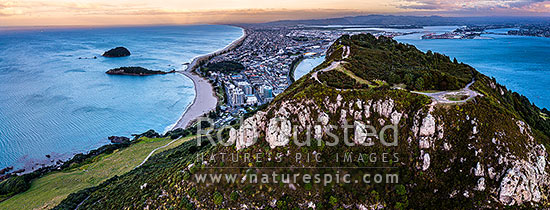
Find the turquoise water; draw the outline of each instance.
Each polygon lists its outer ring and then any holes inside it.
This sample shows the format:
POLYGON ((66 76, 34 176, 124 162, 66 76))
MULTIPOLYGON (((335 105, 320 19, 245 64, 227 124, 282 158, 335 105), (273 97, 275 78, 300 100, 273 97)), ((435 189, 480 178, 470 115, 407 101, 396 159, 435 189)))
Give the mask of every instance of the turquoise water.
MULTIPOLYGON (((463 62, 472 66, 482 73, 491 77, 495 77, 499 83, 505 85, 510 89, 528 97, 532 103, 533 102, 540 107, 550 108, 550 38, 519 36, 495 35, 490 34, 482 35, 485 39, 477 39, 455 40, 446 39, 432 40, 424 40, 420 39, 422 34, 413 34, 394 38, 399 41, 412 44, 423 51, 431 50, 435 52, 439 52, 458 59, 458 61, 463 62)), ((427 27, 424 29, 438 32, 445 31, 445 27, 431 28, 427 27)), ((492 32, 504 32, 504 30, 497 30, 492 30, 492 32)), ((453 27, 447 27, 449 32, 453 27)))
POLYGON ((294 72, 294 76, 295 80, 297 80, 301 78, 304 75, 308 73, 314 68, 319 65, 324 61, 325 57, 326 56, 317 56, 319 57, 315 57, 307 58, 301 61, 296 68, 294 72))
POLYGON ((129 76, 106 75, 105 70, 122 66, 140 66, 157 70, 181 69, 183 63, 190 61, 193 57, 220 49, 242 35, 242 30, 236 27, 207 25, 209 26, 173 26, 67 29, 56 29, 9 31, 0 29, 0 169, 7 166, 28 167, 38 162, 48 162, 45 155, 50 155, 55 158, 66 158, 78 152, 84 152, 108 143, 107 137, 113 135, 122 135, 126 136, 152 129, 162 132, 177 120, 193 100, 195 92, 192 81, 183 75, 177 74, 147 76, 143 77, 129 76), (132 52, 132 56, 121 58, 104 58, 100 56, 104 51, 118 46, 125 46, 132 52))

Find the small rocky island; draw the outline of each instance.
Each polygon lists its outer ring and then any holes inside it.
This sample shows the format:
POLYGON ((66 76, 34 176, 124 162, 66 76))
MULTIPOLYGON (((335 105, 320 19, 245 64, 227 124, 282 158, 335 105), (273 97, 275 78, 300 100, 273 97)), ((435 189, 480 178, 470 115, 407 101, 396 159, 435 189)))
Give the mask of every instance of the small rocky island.
POLYGON ((107 74, 114 75, 126 75, 139 76, 143 76, 161 74, 175 73, 177 71, 173 70, 168 72, 157 70, 151 70, 141 67, 121 67, 119 68, 111 69, 106 72, 107 74))
POLYGON ((123 57, 130 56, 131 54, 129 50, 127 48, 123 47, 118 47, 111 49, 105 52, 104 53, 102 56, 107 57, 123 57))

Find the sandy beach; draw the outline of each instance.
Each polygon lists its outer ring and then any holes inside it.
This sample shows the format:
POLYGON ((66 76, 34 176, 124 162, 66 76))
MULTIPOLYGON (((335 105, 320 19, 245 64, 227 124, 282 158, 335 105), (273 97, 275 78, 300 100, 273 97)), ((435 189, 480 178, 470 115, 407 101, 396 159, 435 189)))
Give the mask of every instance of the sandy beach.
POLYGON ((201 63, 213 57, 231 50, 239 46, 243 42, 247 35, 246 30, 243 28, 243 34, 240 38, 223 48, 214 52, 200 56, 194 58, 184 71, 177 72, 189 77, 193 81, 195 88, 195 97, 193 103, 189 105, 183 114, 170 130, 173 130, 179 128, 187 128, 194 120, 216 108, 218 100, 214 92, 212 85, 208 80, 202 77, 198 73, 194 72, 201 63))

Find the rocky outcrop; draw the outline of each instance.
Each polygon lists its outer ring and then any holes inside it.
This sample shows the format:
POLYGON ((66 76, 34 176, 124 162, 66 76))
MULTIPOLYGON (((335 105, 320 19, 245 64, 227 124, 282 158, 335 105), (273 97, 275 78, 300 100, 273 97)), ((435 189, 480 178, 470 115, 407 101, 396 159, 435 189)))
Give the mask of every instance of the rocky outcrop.
POLYGON ((4 173, 11 171, 9 170, 13 170, 13 167, 12 166, 8 166, 8 167, 1 169, 0 170, 0 175, 6 174, 4 173))
POLYGON ((106 74, 115 75, 124 75, 139 76, 143 76, 161 74, 175 73, 175 70, 167 72, 155 70, 151 70, 141 67, 121 67, 119 68, 111 69, 106 72, 106 74))
MULTIPOLYGON (((312 100, 304 99, 296 99, 285 101, 279 101, 265 110, 257 113, 243 122, 240 128, 231 130, 229 140, 235 142, 238 150, 251 146, 257 141, 265 140, 272 148, 285 146, 292 142, 295 135, 301 133, 310 132, 314 138, 320 139, 327 136, 327 132, 331 130, 330 124, 341 127, 347 124, 352 126, 351 141, 357 145, 372 146, 377 137, 369 136, 370 131, 366 126, 374 126, 379 128, 388 122, 399 127, 405 126, 411 133, 406 133, 409 144, 411 150, 421 150, 414 168, 425 173, 435 173, 434 168, 439 167, 443 164, 435 155, 440 150, 456 153, 462 146, 453 144, 447 133, 453 133, 452 129, 447 132, 443 131, 450 128, 445 124, 456 124, 452 122, 445 121, 446 116, 436 112, 437 108, 431 104, 424 109, 414 110, 401 110, 397 108, 395 100, 391 98, 372 100, 358 100, 348 101, 340 94, 331 99, 327 97, 318 104, 312 100), (399 125, 403 121, 409 121, 412 125, 399 125), (413 116, 412 121, 407 120, 408 114, 413 116), (261 135, 266 138, 260 140, 261 135), (415 145, 413 139, 417 140, 415 145)), ((550 186, 547 170, 547 159, 546 151, 543 145, 537 144, 531 133, 530 126, 521 121, 515 122, 520 139, 524 138, 527 142, 524 148, 535 148, 527 154, 528 158, 519 158, 519 155, 503 148, 500 138, 509 138, 498 134, 488 142, 496 147, 500 158, 497 164, 487 164, 492 157, 485 156, 484 150, 473 145, 478 141, 482 124, 480 120, 470 115, 465 115, 459 121, 463 122, 469 138, 462 141, 470 141, 466 148, 473 151, 480 159, 473 163, 471 171, 461 171, 465 176, 474 175, 476 181, 466 190, 456 192, 454 196, 464 196, 471 197, 477 192, 490 192, 497 202, 506 205, 514 205, 529 202, 540 202, 543 198, 543 188, 550 186)), ((460 161, 462 164, 472 160, 458 156, 448 162, 460 161)), ((457 169, 445 168, 444 173, 457 169)))
MULTIPOLYGON (((506 161, 505 163, 510 165, 506 170, 500 182, 499 193, 499 201, 504 204, 509 205, 520 205, 527 202, 540 202, 542 198, 542 189, 547 188, 550 184, 550 178, 546 170, 547 156, 546 149, 542 144, 538 145, 533 145, 532 143, 533 148, 528 154, 529 160, 519 159, 506 161)), ((523 132, 530 129, 522 122, 517 124, 523 132)))
POLYGON ((127 48, 123 47, 118 47, 111 49, 105 52, 104 52, 102 56, 107 57, 123 57, 130 56, 131 54, 129 50, 127 48))
POLYGON ((130 139, 126 137, 120 136, 111 136, 107 138, 112 142, 110 143, 120 144, 129 143, 130 141, 130 139))
POLYGON ((240 128, 236 130, 232 128, 230 129, 229 138, 228 142, 232 144, 235 143, 237 150, 239 150, 250 146, 254 144, 259 136, 261 131, 265 126, 265 112, 260 111, 252 117, 245 119, 242 124, 240 128))

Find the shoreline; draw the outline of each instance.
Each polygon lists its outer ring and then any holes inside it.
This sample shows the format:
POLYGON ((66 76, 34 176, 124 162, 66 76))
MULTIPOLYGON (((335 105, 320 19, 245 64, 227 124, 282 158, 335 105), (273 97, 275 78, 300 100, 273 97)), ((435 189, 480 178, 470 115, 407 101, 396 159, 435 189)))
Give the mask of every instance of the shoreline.
POLYGON ((193 101, 185 110, 181 117, 168 130, 168 131, 180 128, 184 129, 191 125, 192 122, 203 115, 215 109, 218 103, 218 99, 213 89, 213 85, 205 78, 195 71, 204 62, 215 56, 222 54, 234 49, 242 44, 242 42, 247 38, 247 33, 245 28, 239 27, 243 30, 243 35, 228 45, 223 48, 207 54, 195 57, 187 66, 185 70, 177 72, 186 76, 194 82, 195 96, 193 101))
MULTIPOLYGON (((191 79, 194 83, 195 95, 193 102, 186 107, 184 112, 176 123, 168 126, 163 133, 179 128, 185 128, 192 122, 204 114, 216 108, 218 100, 213 90, 213 87, 207 79, 192 71, 194 71, 200 62, 228 51, 240 46, 247 36, 246 29, 238 27, 242 29, 243 33, 240 37, 223 48, 207 54, 194 57, 191 63, 182 71, 175 71, 175 73, 179 73, 191 79), (207 100, 209 104, 200 103, 207 100), (199 85, 203 88, 198 88, 199 85)), ((43 168, 60 166, 64 162, 73 158, 77 154, 81 153, 86 154, 94 149, 80 151, 78 152, 71 152, 71 154, 61 154, 53 153, 51 158, 49 158, 42 160, 31 160, 20 168, 14 168, 6 172, 4 176, 15 172, 21 169, 25 169, 24 171, 13 174, 16 175, 20 175, 32 173, 43 168)), ((99 147, 110 144, 106 143, 99 146, 99 147)), ((13 167, 8 165, 7 167, 13 167)))
POLYGON ((289 79, 291 82, 291 84, 295 82, 296 81, 295 74, 294 76, 296 68, 298 67, 300 63, 306 59, 304 56, 301 56, 295 60, 291 63, 291 67, 289 73, 289 79))

